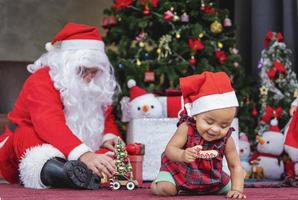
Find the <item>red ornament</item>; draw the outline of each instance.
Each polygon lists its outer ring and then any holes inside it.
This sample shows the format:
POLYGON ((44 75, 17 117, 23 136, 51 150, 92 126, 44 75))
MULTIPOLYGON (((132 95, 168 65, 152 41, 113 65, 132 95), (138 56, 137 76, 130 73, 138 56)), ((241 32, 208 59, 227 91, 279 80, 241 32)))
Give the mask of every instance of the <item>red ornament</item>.
POLYGON ((283 37, 281 33, 279 31, 278 33, 272 32, 267 32, 266 36, 264 40, 264 47, 267 48, 268 48, 268 47, 271 41, 272 42, 274 40, 279 41, 277 42, 281 42, 283 41, 283 37))
POLYGON ((276 74, 276 70, 274 69, 269 69, 271 70, 267 71, 267 74, 270 80, 273 80, 276 74))
POLYGON ((220 64, 224 64, 226 62, 227 58, 227 57, 224 51, 222 51, 216 50, 215 53, 216 58, 217 58, 220 63, 220 64))
POLYGON ((167 10, 169 11, 164 12, 164 17, 163 15, 164 20, 168 21, 172 21, 172 20, 174 16, 175 15, 171 12, 173 11, 167 10))
POLYGON ((143 12, 143 14, 147 16, 148 15, 150 15, 150 8, 147 6, 145 6, 143 12))
POLYGON ((116 16, 104 16, 102 19, 102 27, 105 29, 109 28, 113 26, 117 23, 117 21, 115 17, 116 16))
POLYGON ((195 51, 197 51, 203 49, 205 46, 202 44, 200 39, 188 39, 188 44, 189 48, 190 48, 195 51))
POLYGON ((154 82, 155 80, 155 73, 152 71, 146 71, 144 77, 144 82, 154 82))
POLYGON ((275 62, 274 60, 273 66, 276 70, 282 73, 286 73, 286 70, 284 65, 278 60, 276 60, 275 62))
POLYGON ((214 8, 208 5, 207 6, 203 5, 205 6, 201 6, 200 10, 205 13, 208 14, 212 13, 216 10, 214 8))
POLYGON ((193 55, 190 60, 189 58, 189 61, 188 61, 190 65, 196 65, 197 61, 194 57, 193 55))
POLYGON ((256 117, 258 114, 257 109, 254 107, 251 113, 252 116, 256 117))

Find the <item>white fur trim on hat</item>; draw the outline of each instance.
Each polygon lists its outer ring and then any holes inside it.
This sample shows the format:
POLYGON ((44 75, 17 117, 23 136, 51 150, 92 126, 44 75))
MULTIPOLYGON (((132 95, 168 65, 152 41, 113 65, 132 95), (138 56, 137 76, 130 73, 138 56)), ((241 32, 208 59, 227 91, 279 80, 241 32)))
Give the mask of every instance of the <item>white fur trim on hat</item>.
POLYGON ((136 86, 136 81, 134 79, 130 79, 127 83, 128 88, 132 88, 132 87, 136 86))
POLYGON ((192 102, 189 115, 192 116, 201 113, 213 110, 218 109, 233 107, 237 107, 239 106, 238 101, 236 95, 234 91, 230 92, 229 92, 221 94, 216 94, 205 96, 199 98, 193 102, 192 102))
POLYGON ((48 51, 51 51, 55 49, 55 48, 52 44, 51 42, 47 42, 45 45, 45 49, 48 51))
MULTIPOLYGON (((61 42, 57 42, 59 46, 60 49, 65 50, 78 50, 82 49, 99 50, 100 52, 104 52, 104 50, 105 46, 103 41, 95 40, 81 39, 83 40, 75 39, 73 40, 65 40, 61 42)), ((53 44, 56 45, 56 44, 57 43, 53 44)))
POLYGON ((70 152, 68 156, 68 160, 78 160, 81 155, 87 152, 92 152, 92 149, 85 144, 83 143, 81 144, 76 147, 70 152))
POLYGON ((49 144, 44 144, 42 145, 36 146, 26 150, 26 151, 20 162, 19 167, 20 175, 20 179, 26 188, 32 188, 39 189, 48 188, 42 182, 40 178, 42 168, 47 161, 52 158, 57 157, 65 158, 62 152, 61 152, 56 148, 49 144))

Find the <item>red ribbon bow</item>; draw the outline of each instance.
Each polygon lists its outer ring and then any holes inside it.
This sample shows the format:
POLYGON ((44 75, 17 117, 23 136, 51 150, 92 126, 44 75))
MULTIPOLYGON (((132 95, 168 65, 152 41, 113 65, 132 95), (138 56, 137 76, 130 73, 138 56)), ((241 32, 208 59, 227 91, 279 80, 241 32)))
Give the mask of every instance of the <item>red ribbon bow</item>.
POLYGON ((132 4, 133 2, 133 0, 116 0, 113 6, 113 8, 117 9, 121 9, 126 8, 132 4))
POLYGON ((286 70, 284 65, 278 60, 276 60, 273 64, 273 68, 270 69, 267 73, 268 76, 271 80, 274 79, 274 78, 276 74, 276 72, 285 73, 286 73, 286 70))
POLYGON ((190 48, 195 51, 197 51, 203 49, 205 47, 201 42, 201 40, 197 39, 190 39, 189 38, 188 43, 189 48, 190 48))
POLYGON ((274 32, 268 32, 266 35, 265 39, 264 40, 264 47, 267 48, 268 48, 268 47, 270 43, 271 42, 275 40, 279 42, 282 42, 283 41, 283 37, 281 33, 279 31, 278 33, 274 32))
POLYGON ((275 109, 270 106, 266 106, 264 115, 262 117, 262 121, 266 123, 267 123, 274 117, 278 118, 276 119, 280 118, 283 111, 282 107, 280 105, 279 107, 275 109))

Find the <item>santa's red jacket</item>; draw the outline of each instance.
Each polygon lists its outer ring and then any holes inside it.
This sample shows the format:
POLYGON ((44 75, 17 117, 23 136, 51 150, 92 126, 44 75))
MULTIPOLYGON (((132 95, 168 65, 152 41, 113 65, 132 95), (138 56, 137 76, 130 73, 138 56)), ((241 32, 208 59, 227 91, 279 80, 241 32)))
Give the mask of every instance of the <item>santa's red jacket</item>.
MULTIPOLYGON (((34 147, 45 144, 49 144, 61 152, 65 158, 73 157, 71 158, 76 158, 89 150, 90 150, 80 139, 73 134, 66 124, 65 116, 63 110, 63 106, 59 92, 55 88, 49 74, 49 68, 46 67, 39 70, 30 76, 25 83, 21 91, 14 107, 13 111, 8 114, 8 118, 17 125, 17 127, 14 132, 7 130, 4 134, 0 136, 0 170, 4 178, 8 181, 13 183, 18 182, 19 172, 19 164, 27 152, 34 147)), ((120 134, 115 122, 111 107, 105 111, 105 121, 103 135, 104 133, 103 139, 107 135, 119 136, 120 134)))

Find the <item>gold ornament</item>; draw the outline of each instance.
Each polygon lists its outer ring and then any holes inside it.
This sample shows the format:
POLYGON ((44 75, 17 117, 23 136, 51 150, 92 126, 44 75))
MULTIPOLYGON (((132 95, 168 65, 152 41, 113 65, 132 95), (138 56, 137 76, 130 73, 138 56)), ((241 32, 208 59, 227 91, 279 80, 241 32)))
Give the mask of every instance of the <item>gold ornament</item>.
POLYGON ((294 92, 294 97, 297 98, 298 96, 298 90, 297 88, 294 92))
POLYGON ((142 64, 140 60, 138 58, 136 62, 137 66, 140 66, 142 64))
POLYGON ((223 44, 220 42, 217 43, 218 48, 223 48, 223 44))
POLYGON ((200 33, 199 36, 199 38, 203 38, 204 37, 204 33, 200 33))
POLYGON ((216 34, 222 32, 223 28, 222 24, 216 20, 216 21, 213 22, 210 26, 211 31, 216 34))
POLYGON ((262 96, 263 95, 267 95, 268 93, 268 88, 264 86, 263 86, 259 89, 262 96))
POLYGON ((181 38, 181 37, 180 33, 176 33, 176 37, 177 39, 181 38))
POLYGON ((161 53, 161 49, 159 48, 155 51, 159 54, 161 53))
POLYGON ((140 42, 139 45, 142 49, 145 45, 144 42, 140 42))

